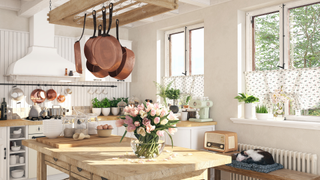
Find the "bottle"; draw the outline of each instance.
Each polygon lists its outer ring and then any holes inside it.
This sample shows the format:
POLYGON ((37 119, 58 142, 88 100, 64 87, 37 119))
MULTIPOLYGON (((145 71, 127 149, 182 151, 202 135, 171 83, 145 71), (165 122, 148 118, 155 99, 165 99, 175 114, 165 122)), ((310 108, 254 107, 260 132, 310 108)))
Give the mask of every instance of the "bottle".
POLYGON ((1 104, 1 120, 7 120, 7 103, 5 102, 5 98, 3 98, 3 102, 1 104))
POLYGON ((66 67, 65 70, 65 76, 68 76, 68 71, 66 67))

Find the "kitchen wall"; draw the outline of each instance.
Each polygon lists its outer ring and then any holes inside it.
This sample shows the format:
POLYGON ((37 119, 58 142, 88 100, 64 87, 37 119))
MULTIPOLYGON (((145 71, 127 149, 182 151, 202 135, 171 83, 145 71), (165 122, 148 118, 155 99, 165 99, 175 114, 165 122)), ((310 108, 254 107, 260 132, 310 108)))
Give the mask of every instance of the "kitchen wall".
MULTIPOLYGON (((0 17, 5 17, 0 19, 0 83, 30 83, 35 84, 42 83, 57 84, 59 83, 45 82, 18 82, 8 81, 5 76, 7 68, 10 64, 23 57, 27 54, 29 45, 29 25, 28 18, 18 17, 16 12, 0 9, 0 17)), ((39 105, 49 107, 54 104, 58 104, 64 107, 71 109, 71 106, 91 106, 91 101, 95 96, 99 99, 106 97, 110 98, 115 97, 125 97, 129 94, 128 89, 129 83, 117 82, 104 83, 98 82, 79 82, 75 84, 97 85, 101 84, 106 85, 116 85, 116 88, 106 88, 108 93, 106 94, 88 94, 89 89, 97 90, 99 91, 104 89, 102 88, 78 87, 71 87, 73 93, 67 96, 66 101, 63 103, 59 104, 56 100, 51 102, 47 100, 43 103, 39 105)), ((73 47, 74 43, 79 37, 81 33, 81 29, 79 28, 56 26, 55 29, 56 33, 55 40, 55 46, 57 49, 59 55, 74 63, 74 56, 73 47)), ((22 117, 28 116, 29 108, 32 103, 30 99, 31 92, 38 87, 36 86, 17 86, 24 91, 25 97, 20 104, 9 98, 9 93, 13 86, 0 85, 0 93, 1 103, 3 97, 6 98, 9 108, 14 108, 14 113, 18 113, 22 117)), ((58 94, 67 87, 55 86, 51 87, 41 87, 42 89, 47 90, 53 88, 58 94)), ((128 39, 128 33, 127 29, 122 29, 120 32, 120 39, 128 39)), ((85 34, 92 35, 92 30, 88 30, 85 34)), ((37 67, 40 68, 50 68, 50 64, 46 67, 37 67)), ((29 66, 37 66, 31 64, 29 66)))
MULTIPOLYGON (((157 74, 163 74, 164 50, 164 31, 173 28, 199 22, 203 22, 205 27, 204 39, 205 67, 204 65, 205 87, 205 95, 214 102, 213 106, 210 110, 210 115, 217 123, 216 130, 227 130, 237 132, 239 142, 244 143, 290 150, 315 153, 320 157, 320 144, 316 140, 320 131, 263 126, 233 124, 230 118, 238 117, 238 102, 234 98, 238 92, 238 67, 237 63, 238 57, 238 13, 241 11, 246 11, 281 3, 286 1, 278 0, 274 1, 266 0, 233 0, 228 2, 209 7, 156 22, 129 29, 129 39, 133 41, 133 50, 136 56, 136 64, 133 73, 131 88, 132 95, 140 95, 142 99, 150 98, 156 100, 156 89, 152 81, 157 81, 157 74), (159 73, 157 67, 158 61, 161 61, 161 68, 159 73)), ((318 161, 318 172, 320 172, 320 161, 318 161)))

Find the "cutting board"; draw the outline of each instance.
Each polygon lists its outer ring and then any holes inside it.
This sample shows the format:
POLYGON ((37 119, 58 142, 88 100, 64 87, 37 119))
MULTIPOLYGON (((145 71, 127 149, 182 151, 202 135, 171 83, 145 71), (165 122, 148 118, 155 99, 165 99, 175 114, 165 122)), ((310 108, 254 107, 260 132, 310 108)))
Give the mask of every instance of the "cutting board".
MULTIPOLYGON (((90 138, 88 139, 79 140, 75 140, 72 138, 66 138, 62 136, 59 137, 55 139, 49 139, 46 137, 41 138, 37 138, 36 141, 53 147, 55 148, 62 149, 66 148, 84 146, 93 145, 109 143, 116 142, 120 142, 121 138, 121 136, 112 135, 108 137, 104 138, 100 137, 96 135, 90 135, 90 138)), ((124 139, 125 140, 128 138, 124 139)))

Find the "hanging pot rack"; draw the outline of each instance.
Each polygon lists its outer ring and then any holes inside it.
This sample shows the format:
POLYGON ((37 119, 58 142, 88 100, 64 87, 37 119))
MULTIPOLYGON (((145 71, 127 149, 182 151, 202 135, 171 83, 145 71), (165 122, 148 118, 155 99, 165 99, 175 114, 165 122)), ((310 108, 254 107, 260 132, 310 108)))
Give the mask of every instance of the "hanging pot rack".
MULTIPOLYGON (((113 0, 114 8, 114 19, 119 19, 122 25, 131 23, 147 18, 161 14, 170 11, 174 10, 178 8, 178 0, 117 0, 115 3, 113 0)), ((52 10, 48 14, 48 19, 49 23, 53 24, 69 26, 76 27, 82 27, 83 25, 82 19, 83 20, 82 16, 86 13, 89 18, 92 14, 90 13, 94 9, 97 13, 101 12, 101 4, 110 3, 110 1, 106 0, 69 0, 69 1, 59 6, 52 10)), ((86 28, 93 29, 92 17, 91 19, 87 19, 86 28)), ((111 27, 112 28, 116 27, 116 24, 114 20, 111 27)), ((97 18, 99 18, 103 15, 97 15, 97 18)))

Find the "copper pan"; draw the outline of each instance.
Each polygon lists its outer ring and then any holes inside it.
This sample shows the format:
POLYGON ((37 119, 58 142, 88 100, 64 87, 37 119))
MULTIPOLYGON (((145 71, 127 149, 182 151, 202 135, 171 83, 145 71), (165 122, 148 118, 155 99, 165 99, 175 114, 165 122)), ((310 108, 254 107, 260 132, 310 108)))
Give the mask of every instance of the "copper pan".
POLYGON ((93 43, 97 38, 97 36, 95 36, 96 32, 96 12, 97 11, 93 10, 92 15, 93 15, 93 19, 94 31, 93 36, 89 38, 85 44, 84 48, 84 52, 88 62, 93 65, 94 65, 98 66, 97 65, 96 61, 93 55, 91 49, 92 51, 92 47, 93 43))
POLYGON ((83 29, 82 34, 79 40, 75 42, 74 47, 75 60, 76 72, 79 72, 77 73, 82 74, 82 69, 81 54, 80 41, 83 35, 85 29, 86 15, 86 13, 84 17, 83 29))
POLYGON ((116 38, 110 35, 109 34, 112 22, 113 4, 114 3, 110 3, 109 8, 109 25, 107 33, 106 30, 106 11, 102 9, 103 17, 103 26, 104 32, 101 38, 98 39, 93 42, 92 50, 93 56, 94 56, 97 63, 100 68, 109 71, 114 71, 118 69, 120 67, 122 59, 122 52, 120 44, 116 38))
MULTIPOLYGON (((115 78, 119 80, 123 80, 127 78, 131 73, 134 67, 135 61, 135 57, 134 52, 127 48, 121 46, 122 50, 122 61, 120 66, 116 71, 110 72, 109 73, 110 76, 115 78)), ((119 42, 118 28, 119 30, 119 21, 117 18, 116 23, 116 29, 117 39, 119 42)))
MULTIPOLYGON (((103 78, 109 75, 108 71, 102 69, 98 66, 93 65, 88 61, 87 60, 86 65, 87 68, 95 77, 99 78, 103 78)), ((100 24, 98 28, 99 32, 98 30, 98 36, 99 34, 98 38, 101 37, 101 30, 102 26, 100 24)))
POLYGON ((32 92, 30 96, 30 99, 35 103, 39 104, 45 101, 46 97, 46 92, 44 90, 40 89, 36 89, 33 91, 32 92))
POLYGON ((57 92, 53 89, 51 89, 47 90, 47 94, 46 92, 47 98, 50 102, 51 101, 55 100, 57 96, 57 92))

